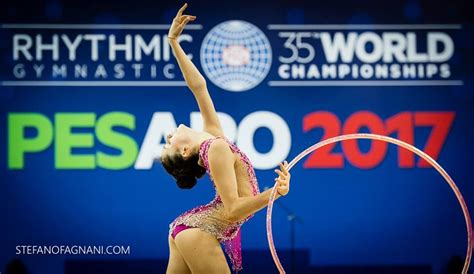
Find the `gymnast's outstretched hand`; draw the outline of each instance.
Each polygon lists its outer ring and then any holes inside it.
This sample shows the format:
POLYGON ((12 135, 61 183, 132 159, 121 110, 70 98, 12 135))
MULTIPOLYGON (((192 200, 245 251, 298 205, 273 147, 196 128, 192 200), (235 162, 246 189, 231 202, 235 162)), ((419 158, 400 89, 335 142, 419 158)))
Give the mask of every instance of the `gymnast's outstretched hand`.
POLYGON ((187 15, 183 15, 184 10, 188 7, 186 2, 180 9, 177 13, 176 17, 174 18, 171 26, 169 30, 168 37, 170 39, 176 39, 182 32, 187 23, 188 23, 195 20, 196 16, 187 15))
POLYGON ((282 170, 275 169, 275 172, 280 176, 277 178, 275 178, 276 183, 277 181, 276 189, 279 195, 284 196, 288 194, 290 186, 290 181, 291 175, 287 169, 288 165, 288 161, 284 161, 284 163, 280 163, 280 169, 282 170))

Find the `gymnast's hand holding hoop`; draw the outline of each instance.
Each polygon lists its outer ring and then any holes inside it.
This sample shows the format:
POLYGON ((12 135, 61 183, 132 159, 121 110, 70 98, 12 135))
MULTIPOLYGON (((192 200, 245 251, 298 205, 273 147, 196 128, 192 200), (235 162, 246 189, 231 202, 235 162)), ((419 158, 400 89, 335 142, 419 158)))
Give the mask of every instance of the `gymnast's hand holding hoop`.
POLYGON ((276 178, 275 179, 276 185, 275 185, 277 193, 281 196, 285 196, 287 195, 289 191, 291 175, 288 170, 288 162, 284 160, 284 163, 280 163, 280 169, 282 170, 275 169, 275 172, 280 176, 276 178))
POLYGON ((172 40, 178 38, 184 29, 185 26, 190 22, 195 20, 196 16, 187 15, 183 15, 184 10, 187 8, 187 3, 185 3, 178 12, 175 18, 174 18, 168 34, 168 39, 172 40))

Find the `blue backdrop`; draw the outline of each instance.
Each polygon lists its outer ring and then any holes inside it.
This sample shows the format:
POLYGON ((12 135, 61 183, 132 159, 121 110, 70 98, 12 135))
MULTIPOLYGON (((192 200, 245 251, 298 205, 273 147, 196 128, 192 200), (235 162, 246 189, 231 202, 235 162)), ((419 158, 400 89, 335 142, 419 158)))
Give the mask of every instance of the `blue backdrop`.
MULTIPOLYGON (((200 127, 194 119, 198 108, 182 77, 166 43, 167 26, 181 4, 174 1, 112 1, 86 2, 54 1, 7 1, 1 10, 0 163, 0 208, 1 212, 0 255, 1 273, 14 258, 19 258, 31 273, 110 273, 91 269, 102 262, 111 269, 121 262, 133 269, 123 273, 136 273, 133 263, 163 272, 168 254, 168 225, 180 212, 213 199, 214 191, 208 178, 203 178, 191 191, 180 190, 155 159, 160 152, 164 133, 179 123, 200 127), (130 254, 98 255, 60 255, 18 254, 21 246, 130 246, 130 254)), ((208 87, 228 135, 248 154, 255 165, 261 189, 271 186, 275 175, 273 171, 279 161, 290 160, 304 149, 322 139, 346 133, 371 132, 402 139, 429 153, 449 172, 463 194, 469 208, 473 208, 474 193, 471 155, 474 151, 470 142, 473 138, 473 23, 467 1, 335 1, 326 2, 304 1, 192 1, 187 12, 197 16, 197 21, 184 31, 182 45, 208 81, 208 87)), ((307 256, 304 269, 318 273, 351 273, 363 266, 371 273, 422 273, 416 267, 425 267, 423 273, 448 273, 448 265, 455 255, 464 258, 466 249, 466 227, 461 209, 452 191, 436 171, 420 163, 419 158, 392 145, 360 141, 340 144, 304 159, 292 171, 292 189, 288 196, 278 201, 272 214, 276 247, 284 253, 286 266, 290 269, 291 229, 287 208, 297 216, 294 238, 298 256, 307 256)), ((258 258, 266 258, 265 271, 277 273, 268 256, 264 210, 243 226, 244 273, 260 273, 258 258)))

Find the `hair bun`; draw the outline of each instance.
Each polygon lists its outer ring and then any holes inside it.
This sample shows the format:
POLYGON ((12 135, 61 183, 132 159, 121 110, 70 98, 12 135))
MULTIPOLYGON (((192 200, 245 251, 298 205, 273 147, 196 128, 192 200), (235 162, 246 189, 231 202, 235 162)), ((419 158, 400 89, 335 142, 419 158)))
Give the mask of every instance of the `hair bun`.
POLYGON ((199 165, 199 157, 198 153, 195 153, 185 160, 180 154, 176 154, 172 156, 167 156, 162 159, 162 164, 166 171, 174 177, 179 188, 185 189, 189 189, 196 185, 197 179, 202 177, 206 173, 206 169, 199 165))
POLYGON ((178 178, 176 182, 179 188, 185 189, 189 189, 195 186, 197 182, 197 178, 184 176, 179 178, 178 178))

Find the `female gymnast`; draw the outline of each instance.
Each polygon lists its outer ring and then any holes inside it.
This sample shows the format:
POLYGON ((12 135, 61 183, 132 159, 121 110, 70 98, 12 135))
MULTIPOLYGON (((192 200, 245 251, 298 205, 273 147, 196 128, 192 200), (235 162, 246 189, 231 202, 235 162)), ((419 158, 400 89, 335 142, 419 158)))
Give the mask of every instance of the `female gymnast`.
MULTIPOLYGON (((240 231, 240 226, 257 212, 268 204, 272 188, 260 193, 254 170, 247 156, 234 144, 225 138, 212 101, 208 92, 205 79, 186 55, 178 42, 178 38, 187 23, 195 20, 196 16, 182 15, 188 4, 185 4, 178 12, 169 30, 168 39, 183 75, 198 104, 204 123, 204 131, 200 132, 180 124, 175 132, 167 135, 166 142, 161 155, 161 161, 166 171, 172 175, 180 188, 192 188, 196 183, 197 178, 201 177, 207 172, 210 176, 216 191, 215 198, 208 204, 191 209, 177 217, 170 225, 169 245, 170 255, 167 269, 167 273, 231 273, 220 244, 222 243, 235 271, 242 270, 240 231)), ((288 162, 280 163, 280 169, 275 169, 278 197, 286 195, 289 191, 290 175, 287 169, 288 162)))

